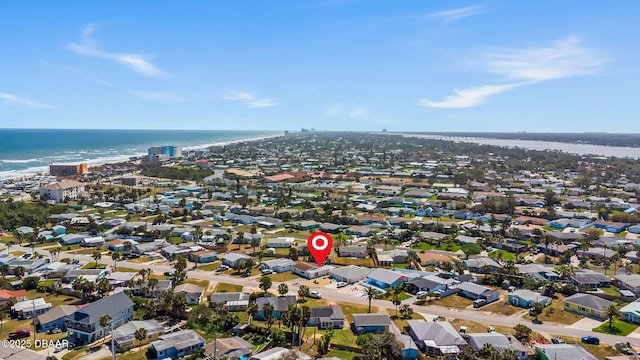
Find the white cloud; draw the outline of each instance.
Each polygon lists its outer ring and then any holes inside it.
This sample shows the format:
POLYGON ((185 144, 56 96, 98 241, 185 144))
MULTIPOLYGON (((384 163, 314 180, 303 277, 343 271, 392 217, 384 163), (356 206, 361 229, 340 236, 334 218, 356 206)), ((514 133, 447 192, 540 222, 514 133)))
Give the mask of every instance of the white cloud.
POLYGON ((582 45, 580 37, 570 36, 553 43, 549 46, 545 47, 518 49, 506 49, 502 51, 487 53, 485 62, 490 72, 514 79, 533 81, 543 81, 568 77, 590 75, 594 73, 598 67, 607 61, 600 52, 582 45))
POLYGON ((476 106, 485 103, 489 97, 517 87, 523 85, 523 83, 515 83, 517 84, 494 85, 486 85, 478 87, 470 87, 466 89, 453 89, 455 95, 451 95, 445 96, 445 99, 441 101, 435 101, 427 99, 419 100, 419 105, 434 108, 466 108, 476 106))
POLYGON ((24 97, 20 97, 14 94, 0 92, 0 100, 7 104, 23 106, 31 108, 39 109, 44 108, 52 108, 52 106, 32 100, 24 97))
POLYGON ((328 106, 327 106, 325 110, 324 111, 324 116, 330 117, 334 117, 337 116, 342 113, 343 110, 341 105, 339 104, 332 104, 328 106))
POLYGON ((243 102, 246 107, 255 108, 263 108, 272 107, 278 105, 278 103, 271 99, 265 98, 258 98, 253 94, 249 92, 239 91, 235 91, 224 97, 221 97, 226 100, 243 102))
POLYGON ((160 102, 169 103, 183 102, 187 100, 186 98, 178 94, 167 92, 140 91, 131 91, 130 94, 141 99, 160 102))
POLYGON ((448 10, 429 14, 428 17, 436 18, 440 18, 444 21, 455 21, 464 18, 479 14, 483 12, 478 6, 470 6, 472 7, 467 7, 448 10))
POLYGON ((94 25, 90 25, 83 29, 81 34, 82 40, 81 44, 71 43, 68 46, 69 50, 81 55, 111 60, 128 67, 139 74, 150 77, 164 77, 168 75, 150 62, 151 55, 116 53, 104 51, 97 48, 91 36, 95 29, 94 25))
POLYGON ((435 108, 467 108, 483 104, 492 96, 522 86, 557 79, 578 76, 585 76, 594 74, 599 66, 607 61, 599 51, 583 46, 580 39, 576 36, 570 36, 544 47, 516 49, 506 49, 486 53, 478 64, 489 72, 503 76, 502 81, 510 81, 511 83, 499 85, 485 85, 467 88, 462 90, 454 89, 454 95, 445 96, 443 101, 435 101, 428 99, 419 100, 418 105, 435 108))

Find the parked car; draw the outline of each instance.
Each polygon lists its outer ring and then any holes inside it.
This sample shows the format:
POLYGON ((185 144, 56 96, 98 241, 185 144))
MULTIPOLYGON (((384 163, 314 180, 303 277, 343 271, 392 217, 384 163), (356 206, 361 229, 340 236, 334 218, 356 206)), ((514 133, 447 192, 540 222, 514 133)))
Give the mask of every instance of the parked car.
POLYGON ((592 344, 599 345, 600 340, 598 337, 594 336, 586 336, 582 337, 582 343, 592 344))
POLYGON ((60 352, 61 351, 65 349, 65 347, 61 341, 59 341, 55 343, 54 353, 60 352))
POLYGON ((25 259, 29 259, 32 255, 27 253, 21 256, 23 257, 21 258, 25 259))
POLYGON ((550 339, 552 344, 566 344, 566 343, 563 339, 557 338, 552 338, 550 339))
POLYGON ((496 333, 496 331, 494 327, 492 326, 488 326, 487 328, 487 332, 490 333, 496 333))
POLYGON ((336 285, 337 288, 340 288, 348 286, 348 283, 346 282, 338 282, 336 285))
POLYGON ((269 275, 274 273, 273 270, 269 269, 262 269, 261 272, 262 275, 269 275))
POLYGON ((478 308, 483 306, 487 304, 487 303, 486 299, 477 299, 473 301, 473 306, 474 308, 478 308))
POLYGON ((20 329, 13 332, 9 333, 8 338, 10 340, 14 340, 29 337, 31 336, 31 330, 27 329, 20 329))
POLYGON ((311 291, 309 295, 310 298, 321 299, 322 295, 319 291, 311 291))
POLYGON ((426 291, 419 291, 416 293, 416 297, 426 296, 430 293, 426 291))
POLYGON ((164 272, 164 276, 172 277, 173 276, 173 272, 166 271, 168 272, 164 272))

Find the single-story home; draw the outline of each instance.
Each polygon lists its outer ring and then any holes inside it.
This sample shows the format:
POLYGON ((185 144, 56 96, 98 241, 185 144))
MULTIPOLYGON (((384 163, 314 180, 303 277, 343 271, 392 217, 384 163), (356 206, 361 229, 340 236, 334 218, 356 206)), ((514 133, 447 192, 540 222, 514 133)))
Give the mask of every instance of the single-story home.
POLYGON ((392 288, 409 280, 409 277, 401 273, 385 269, 378 268, 372 271, 367 277, 367 283, 378 288, 383 289, 392 288))
POLYGON ((74 305, 61 305, 51 308, 50 310, 42 314, 37 316, 38 323, 37 328, 37 332, 45 332, 56 329, 65 330, 65 317, 75 312, 79 308, 74 305))
POLYGON ((619 274, 614 276, 614 284, 622 288, 632 291, 635 295, 640 295, 640 274, 619 274))
POLYGON ((271 238, 267 239, 267 243, 266 246, 269 248, 290 248, 294 246, 295 240, 293 237, 279 237, 275 238, 271 238))
POLYGON ((355 265, 348 265, 348 266, 337 268, 330 270, 329 275, 335 280, 339 282, 345 282, 349 284, 352 284, 362 280, 366 279, 369 274, 374 270, 372 269, 355 265))
POLYGON ((578 359, 583 360, 597 360, 597 358, 581 346, 572 344, 534 344, 534 351, 537 359, 544 360, 574 360, 578 359))
POLYGON ((443 357, 449 359, 456 359, 461 347, 468 345, 462 337, 453 327, 449 322, 427 322, 423 320, 408 320, 409 334, 412 338, 420 350, 424 351, 427 356, 438 357, 443 357))
POLYGON ((230 292, 228 293, 216 293, 212 294, 209 298, 209 302, 210 306, 216 305, 220 304, 224 306, 230 311, 246 311, 250 298, 250 294, 242 292, 230 292))
POLYGON ((367 258, 368 254, 367 247, 363 244, 356 244, 354 245, 342 246, 338 248, 338 255, 342 257, 367 258))
POLYGON ((261 269, 267 269, 277 273, 281 273, 283 272, 290 271, 296 262, 290 259, 286 258, 280 258, 264 261, 260 265, 261 269))
POLYGON ((113 337, 116 348, 121 352, 124 352, 133 348, 136 346, 144 345, 157 340, 164 331, 163 327, 156 319, 149 319, 151 320, 131 321, 119 327, 113 331, 113 337), (143 327, 147 332, 146 338, 140 342, 135 339, 135 331, 143 327))
POLYGON ((307 326, 316 327, 320 329, 326 329, 330 327, 334 329, 342 329, 344 325, 345 319, 344 315, 340 306, 316 306, 311 308, 311 315, 307 324, 307 326))
POLYGON ((29 319, 45 313, 51 309, 52 307, 51 303, 47 303, 44 298, 36 298, 34 299, 26 300, 18 302, 11 307, 12 313, 20 320, 25 319, 29 319))
POLYGON ((480 257, 471 259, 463 260, 463 264, 465 268, 470 272, 475 273, 482 273, 486 267, 493 273, 499 270, 502 266, 492 259, 488 257, 480 257))
POLYGON ((235 269, 244 261, 248 259, 252 259, 253 258, 249 256, 244 254, 228 253, 230 254, 225 254, 222 258, 222 264, 235 269))
POLYGON ((619 310, 622 314, 622 320, 632 323, 636 324, 640 324, 640 299, 635 301, 628 304, 619 310))
POLYGON ((486 304, 496 301, 500 298, 500 294, 498 291, 484 286, 469 282, 464 282, 458 285, 458 289, 459 295, 473 300, 482 299, 486 300, 486 304))
POLYGON ((187 301, 187 305, 195 305, 199 304, 202 300, 202 296, 205 290, 203 287, 194 284, 187 283, 178 285, 174 289, 174 294, 185 294, 187 301))
POLYGON ((193 330, 182 330, 180 331, 160 336, 158 340, 152 342, 150 352, 154 359, 176 358, 180 358, 190 354, 196 353, 199 349, 205 345, 205 339, 193 330))
POLYGON ((587 288, 596 289, 602 287, 611 287, 611 279, 604 275, 596 272, 586 270, 577 272, 571 278, 573 283, 580 288, 587 288))
POLYGON ((256 303, 258 307, 258 311, 255 316, 255 319, 260 320, 265 320, 265 315, 263 309, 265 303, 270 303, 273 307, 272 319, 278 319, 285 312, 289 311, 289 305, 297 304, 297 297, 293 295, 288 295, 281 297, 274 297, 270 296, 264 297, 260 297, 256 299, 256 303))
POLYGON ((599 320, 604 320, 606 310, 613 302, 591 294, 581 293, 577 293, 564 299, 564 310, 570 312, 598 319, 599 320))
POLYGON ((391 320, 389 314, 385 313, 376 313, 372 314, 352 314, 353 320, 351 324, 351 328, 354 333, 360 335, 360 334, 371 333, 381 334, 389 331, 391 320))
POLYGON ((500 353, 502 353, 507 350, 513 350, 517 355, 519 360, 528 360, 528 348, 525 346, 513 336, 508 336, 504 334, 496 333, 470 333, 468 336, 468 344, 477 351, 481 350, 486 344, 489 344, 500 353))
POLYGON ((518 289, 508 294, 508 300, 512 305, 524 308, 531 308, 537 303, 545 307, 551 304, 552 298, 530 290, 524 289, 518 289))
POLYGON ((204 346, 204 357, 213 359, 216 358, 241 359, 248 358, 251 354, 252 350, 255 346, 253 344, 249 343, 240 337, 236 336, 228 338, 218 338, 204 346))
POLYGON ((291 268, 292 273, 296 274, 303 277, 307 279, 314 279, 320 277, 329 275, 329 272, 336 267, 331 265, 326 265, 319 267, 311 263, 299 262, 291 268))

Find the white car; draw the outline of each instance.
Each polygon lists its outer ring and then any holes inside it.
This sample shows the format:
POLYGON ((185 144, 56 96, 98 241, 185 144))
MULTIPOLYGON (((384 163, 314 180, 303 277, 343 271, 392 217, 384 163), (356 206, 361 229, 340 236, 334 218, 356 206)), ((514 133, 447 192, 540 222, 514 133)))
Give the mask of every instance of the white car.
POLYGON ((348 286, 348 283, 346 282, 337 282, 336 285, 337 288, 340 288, 348 286))
POLYGON ((430 293, 426 291, 420 291, 416 293, 416 297, 426 296, 430 293))
POLYGON ((319 291, 311 291, 309 295, 310 298, 321 299, 322 295, 319 291))

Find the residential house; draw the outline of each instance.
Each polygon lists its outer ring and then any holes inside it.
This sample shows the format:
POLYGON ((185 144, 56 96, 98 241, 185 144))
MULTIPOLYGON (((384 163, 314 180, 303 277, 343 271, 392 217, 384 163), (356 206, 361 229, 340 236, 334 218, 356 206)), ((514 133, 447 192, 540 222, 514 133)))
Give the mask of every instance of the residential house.
POLYGON ((391 266, 395 264, 402 264, 406 263, 406 261, 408 254, 407 250, 394 249, 389 251, 377 251, 376 255, 378 260, 378 266, 391 266))
POLYGON ((133 294, 139 296, 143 296, 149 298, 153 297, 154 298, 158 298, 164 293, 168 291, 173 288, 172 280, 169 279, 165 280, 160 279, 155 287, 150 287, 147 279, 141 286, 135 284, 131 289, 133 294), (142 290, 146 290, 146 294, 141 294, 142 290))
POLYGON ((640 324, 640 299, 635 301, 628 304, 619 310, 622 314, 622 320, 632 323, 636 324, 640 324))
POLYGON ((374 270, 372 269, 355 265, 348 265, 348 266, 337 268, 330 270, 330 276, 335 280, 339 282, 345 282, 349 284, 352 284, 360 281, 366 279, 369 274, 374 270))
POLYGON ((46 264, 49 259, 38 258, 33 260, 16 260, 12 261, 9 265, 9 274, 14 274, 15 267, 21 267, 25 270, 25 274, 31 274, 36 271, 37 271, 46 264))
POLYGON ((426 266, 441 266, 445 263, 453 263, 453 260, 448 256, 440 253, 434 252, 421 252, 416 254, 420 261, 421 265, 426 266))
POLYGON ((133 272, 124 272, 117 271, 109 273, 106 277, 109 281, 111 288, 122 287, 126 286, 127 281, 131 280, 136 277, 137 273, 133 272))
POLYGON ((442 293, 449 289, 449 287, 454 285, 458 283, 458 281, 454 279, 447 279, 440 277, 436 275, 427 275, 427 276, 415 278, 411 280, 406 283, 406 287, 408 292, 414 294, 421 291, 431 292, 433 293, 438 292, 442 293))
POLYGON ((72 269, 66 273, 62 279, 66 283, 71 283, 77 278, 81 277, 90 282, 97 282, 97 280, 107 275, 107 271, 104 269, 72 269))
POLYGON ((0 289, 0 305, 6 305, 7 301, 11 298, 15 298, 15 300, 19 302, 22 301, 26 301, 27 299, 27 292, 25 289, 15 290, 10 290, 0 289))
POLYGON ((372 314, 352 314, 353 320, 351 324, 351 329, 354 333, 358 335, 368 333, 372 333, 381 334, 389 331, 391 320, 389 314, 385 313, 376 313, 372 314))
POLYGON ((60 237, 59 241, 61 245, 66 246, 72 245, 75 244, 80 244, 82 241, 86 236, 87 235, 77 234, 65 234, 60 237))
POLYGON ((103 237, 99 236, 95 237, 88 237, 83 239, 81 243, 81 246, 86 247, 100 247, 104 245, 105 241, 103 237))
POLYGON ((456 359, 461 347, 467 344, 460 334, 457 332, 449 322, 427 322, 423 320, 408 320, 409 334, 420 350, 422 350, 427 356, 438 357, 442 357, 446 359, 456 359))
POLYGON ((275 347, 270 349, 254 355, 248 358, 248 360, 278 360, 286 358, 289 354, 293 354, 291 357, 300 360, 311 360, 312 358, 304 353, 297 350, 280 347, 275 347))
POLYGON ((303 277, 307 279, 314 279, 320 277, 329 275, 329 272, 336 267, 330 265, 326 265, 319 267, 314 264, 310 263, 303 262, 299 262, 291 268, 292 273, 296 274, 303 277))
POLYGON ((617 255, 616 251, 608 248, 592 247, 585 250, 577 250, 577 256, 586 258, 595 259, 610 259, 617 255))
POLYGON ((549 244, 547 248, 542 242, 536 245, 537 251, 541 253, 545 253, 550 256, 558 256, 562 255, 566 253, 571 253, 578 249, 579 245, 575 243, 563 244, 549 244))
POLYGON ((373 229, 370 228, 365 226, 352 226, 344 230, 344 232, 347 235, 362 237, 368 237, 373 235, 373 229))
POLYGON ((512 253, 519 254, 528 251, 529 247, 525 244, 513 239, 504 239, 504 241, 496 241, 492 242, 492 246, 498 249, 504 250, 512 253))
POLYGON ((296 296, 290 295, 286 295, 288 296, 280 297, 267 296, 256 298, 256 303, 258 307, 258 312, 255 316, 255 319, 264 320, 264 313, 263 308, 264 304, 269 303, 273 306, 274 310, 272 314, 272 319, 278 319, 283 313, 288 311, 289 305, 293 305, 297 304, 297 300, 296 296))
POLYGON ((458 289, 459 295, 473 300, 482 299, 486 300, 486 304, 496 301, 500 298, 500 294, 498 291, 484 286, 469 282, 464 282, 458 285, 458 289))
POLYGON ((178 285, 174 289, 174 294, 185 294, 187 301, 187 305, 196 305, 200 303, 205 289, 202 287, 194 284, 187 283, 178 285))
POLYGON ((619 274, 614 276, 614 282, 618 287, 626 289, 632 291, 636 295, 640 295, 640 274, 619 274))
POLYGON ((338 255, 342 257, 367 258, 368 254, 367 248, 365 244, 356 244, 354 245, 342 246, 338 248, 338 255))
POLYGON ((51 309, 52 307, 51 303, 47 303, 44 298, 37 298, 33 299, 16 302, 11 308, 11 312, 20 320, 33 318, 45 313, 51 309))
POLYGON ((512 292, 508 293, 508 302, 515 306, 526 308, 532 308, 537 303, 545 307, 551 304, 552 300, 550 297, 542 295, 542 294, 525 289, 519 289, 512 292))
POLYGON ((455 219, 467 220, 471 220, 478 216, 478 214, 477 214, 472 211, 468 209, 463 209, 456 211, 452 214, 455 219))
POLYGON ((210 263, 216 261, 218 258, 218 253, 214 251, 208 250, 203 250, 201 251, 197 251, 190 254, 189 255, 189 259, 194 262, 201 263, 210 263))
POLYGON ((245 261, 253 258, 249 256, 244 254, 228 253, 229 254, 225 254, 222 258, 222 264, 234 269, 237 269, 240 264, 245 261))
POLYGON ((519 360, 528 360, 528 348, 519 341, 513 336, 497 333, 470 333, 468 336, 468 344, 477 351, 479 351, 487 344, 489 344, 501 354, 507 350, 513 350, 517 355, 519 360))
POLYGON ((17 259, 16 256, 13 255, 6 252, 1 254, 0 255, 0 265, 8 264, 17 259))
POLYGON ((583 293, 577 293, 564 299, 564 311, 566 311, 598 319, 599 320, 604 320, 605 316, 606 310, 613 302, 591 294, 583 293))
POLYGON ((77 306, 73 305, 61 305, 54 307, 42 314, 37 316, 37 324, 36 332, 45 332, 50 331, 55 329, 66 330, 65 322, 65 318, 69 315, 73 314, 78 308, 77 306))
POLYGON ((213 359, 218 358, 226 358, 230 360, 234 360, 247 359, 251 354, 254 345, 237 336, 232 337, 216 339, 203 347, 204 351, 204 357, 213 359))
POLYGON ((583 360, 595 360, 599 359, 590 353, 580 345, 568 344, 534 344, 534 350, 536 358, 542 360, 574 360, 578 359, 583 360))
POLYGON ((309 231, 320 228, 320 223, 310 220, 306 221, 301 221, 293 224, 294 228, 300 231, 309 231))
POLYGON ((580 288, 585 288, 596 289, 602 287, 611 287, 611 279, 604 275, 593 271, 586 270, 584 271, 575 272, 571 279, 572 279, 573 284, 580 288))
POLYGON ((463 261, 463 265, 469 272, 474 273, 483 273, 486 265, 488 270, 492 273, 497 272, 502 266, 492 259, 488 257, 480 257, 464 260, 463 261))
POLYGON ((149 319, 151 320, 131 321, 121 326, 114 330, 112 335, 115 345, 119 352, 125 352, 137 346, 143 346, 151 342, 158 340, 159 336, 165 331, 163 327, 156 319, 149 319), (147 331, 147 336, 141 341, 135 340, 135 331, 143 327, 147 331))
POLYGON ((342 228, 342 225, 335 224, 331 223, 326 223, 326 222, 320 224, 319 229, 320 231, 328 233, 333 234, 339 233, 342 228))
POLYGON ((230 292, 228 293, 216 293, 212 294, 209 298, 209 302, 210 306, 218 305, 222 305, 230 311, 246 311, 250 298, 250 294, 242 292, 230 292))
POLYGON ((293 237, 279 237, 275 238, 271 238, 267 239, 267 243, 266 246, 269 248, 290 248, 294 246, 295 240, 293 237))
POLYGON ((558 280, 559 274, 552 270, 552 269, 540 264, 533 263, 529 264, 516 265, 520 273, 534 280, 538 281, 549 280, 553 281, 558 280))
POLYGON ((290 259, 286 258, 280 258, 264 261, 260 265, 261 269, 267 269, 272 271, 276 273, 280 273, 290 271, 296 262, 290 259))
POLYGON ((342 329, 344 325, 345 319, 344 315, 340 306, 316 306, 311 308, 311 315, 307 324, 307 326, 317 327, 320 329, 325 329, 329 328, 338 329, 342 329))
POLYGON ((116 328, 131 320, 133 316, 133 310, 134 304, 124 292, 118 292, 116 294, 102 298, 80 309, 66 317, 67 328, 71 330, 74 338, 83 343, 90 343, 102 337, 110 329, 104 329, 100 326, 99 319, 104 314, 109 314, 112 319, 113 327, 116 328))
POLYGON ((379 268, 374 270, 368 275, 367 280, 367 284, 383 289, 392 288, 403 283, 409 280, 408 276, 402 274, 398 272, 391 271, 386 269, 381 269, 379 268))
POLYGON ((160 336, 158 340, 152 342, 150 352, 153 359, 180 358, 190 354, 196 353, 199 349, 205 345, 205 339, 193 330, 184 330, 160 336))

